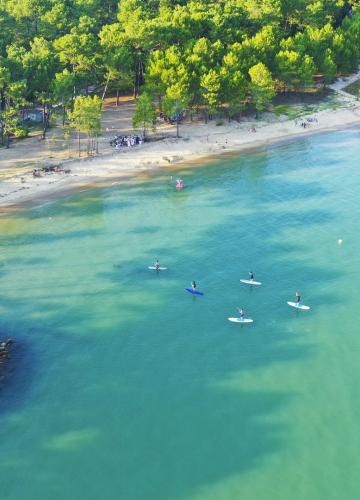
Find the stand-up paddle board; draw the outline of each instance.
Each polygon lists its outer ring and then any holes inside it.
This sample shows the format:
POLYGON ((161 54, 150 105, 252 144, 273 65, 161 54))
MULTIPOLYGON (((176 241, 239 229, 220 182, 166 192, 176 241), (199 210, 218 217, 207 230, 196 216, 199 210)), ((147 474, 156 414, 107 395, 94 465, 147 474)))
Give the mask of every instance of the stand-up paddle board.
POLYGON ((157 268, 154 266, 149 266, 148 269, 152 270, 156 270, 163 271, 168 269, 165 267, 161 267, 157 268))
POLYGON ((194 295, 204 295, 204 293, 200 291, 192 289, 193 288, 185 288, 186 291, 194 295))
POLYGON ((257 286, 263 285, 262 284, 261 282, 253 281, 255 280, 240 279, 240 283, 241 282, 245 284, 257 286))
POLYGON ((288 305, 297 309, 305 310, 309 310, 310 308, 309 306, 303 305, 295 302, 289 301, 287 303, 288 305))
POLYGON ((253 323, 253 319, 247 318, 240 318, 234 317, 230 317, 227 319, 231 322, 240 323, 253 323))

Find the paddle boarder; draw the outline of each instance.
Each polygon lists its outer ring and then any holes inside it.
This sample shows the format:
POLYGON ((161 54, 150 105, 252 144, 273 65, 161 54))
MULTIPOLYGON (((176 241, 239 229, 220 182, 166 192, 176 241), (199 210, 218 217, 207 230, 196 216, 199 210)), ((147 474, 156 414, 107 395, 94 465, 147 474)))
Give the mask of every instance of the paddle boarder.
POLYGON ((244 319, 244 314, 245 316, 244 310, 242 308, 238 308, 238 309, 240 316, 241 319, 244 319))
POLYGON ((195 281, 192 281, 191 283, 191 287, 193 291, 195 291, 197 286, 195 281))
POLYGON ((254 281, 254 274, 251 270, 249 273, 249 280, 254 281))
POLYGON ((301 299, 300 293, 298 292, 297 291, 295 295, 296 297, 296 301, 297 305, 300 305, 301 299))
POLYGON ((155 269, 158 271, 160 268, 160 263, 158 259, 157 259, 155 263, 154 264, 155 269))

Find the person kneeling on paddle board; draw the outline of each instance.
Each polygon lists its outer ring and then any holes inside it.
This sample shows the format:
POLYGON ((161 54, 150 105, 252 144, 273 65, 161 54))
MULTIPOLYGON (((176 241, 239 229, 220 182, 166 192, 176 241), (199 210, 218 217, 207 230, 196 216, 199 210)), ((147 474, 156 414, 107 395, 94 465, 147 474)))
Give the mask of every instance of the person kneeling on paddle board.
POLYGON ((195 291, 196 290, 196 286, 197 286, 195 281, 192 281, 191 284, 192 290, 195 291))
POLYGON ((241 319, 244 319, 244 314, 245 316, 244 310, 242 308, 238 308, 238 309, 240 316, 241 319))
POLYGON ((251 270, 249 273, 249 280, 253 281, 254 279, 254 274, 251 270))
POLYGON ((301 299, 300 293, 298 292, 297 291, 295 295, 296 297, 296 301, 297 305, 300 305, 301 299))

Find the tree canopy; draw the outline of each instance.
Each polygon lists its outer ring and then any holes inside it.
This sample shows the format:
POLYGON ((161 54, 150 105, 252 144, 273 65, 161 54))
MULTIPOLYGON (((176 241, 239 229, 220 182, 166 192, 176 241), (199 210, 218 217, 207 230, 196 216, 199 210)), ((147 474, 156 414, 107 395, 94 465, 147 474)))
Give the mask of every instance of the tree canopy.
POLYGON ((119 0, 0 0, 0 119, 4 129, 22 103, 51 103, 73 109, 76 96, 87 95, 89 88, 101 88, 99 95, 104 98, 110 88, 130 90, 137 96, 143 88, 153 101, 158 100, 160 108, 164 105, 166 109, 201 108, 210 114, 216 109, 226 108, 230 118, 251 101, 259 110, 267 106, 275 92, 298 90, 312 84, 314 73, 323 75, 325 83, 331 82, 337 74, 350 72, 356 68, 360 57, 360 0, 119 0), (21 87, 21 99, 12 90, 21 87))

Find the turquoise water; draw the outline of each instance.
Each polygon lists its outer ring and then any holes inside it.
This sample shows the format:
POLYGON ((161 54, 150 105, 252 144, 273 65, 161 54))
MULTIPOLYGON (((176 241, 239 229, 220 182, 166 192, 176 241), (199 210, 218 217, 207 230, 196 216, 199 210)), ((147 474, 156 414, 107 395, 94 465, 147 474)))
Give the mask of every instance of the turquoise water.
POLYGON ((163 500, 167 499, 196 500, 285 500, 354 499, 358 497, 360 389, 360 345, 358 324, 360 268, 359 176, 360 134, 355 130, 322 135, 179 172, 189 188, 179 193, 169 181, 170 173, 157 172, 147 181, 84 193, 0 219, 1 334, 19 340, 0 394, 0 468, 3 500, 163 500), (286 300, 292 300, 297 289, 312 309, 304 314, 287 307, 286 300), (244 307, 255 324, 243 326, 228 322, 226 317, 236 315, 236 306, 244 307), (251 290, 238 282, 251 268, 264 286, 251 290), (196 299, 183 291, 194 278, 205 295, 196 299), (146 269, 156 258, 170 269, 158 275, 146 269))

